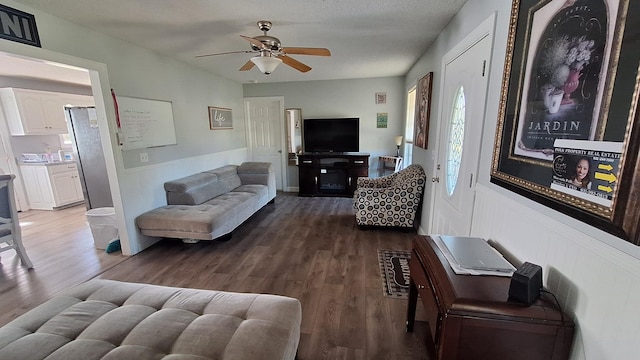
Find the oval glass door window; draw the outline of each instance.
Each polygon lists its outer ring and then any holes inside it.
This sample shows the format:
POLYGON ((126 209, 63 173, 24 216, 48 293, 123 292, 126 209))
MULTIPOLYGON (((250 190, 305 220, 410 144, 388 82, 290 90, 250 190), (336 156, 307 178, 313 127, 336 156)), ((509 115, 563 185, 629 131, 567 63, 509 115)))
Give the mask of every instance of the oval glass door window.
POLYGON ((463 86, 460 86, 455 95, 450 122, 450 129, 448 143, 446 177, 446 184, 447 192, 449 196, 453 195, 457 182, 462 158, 464 137, 465 119, 465 98, 463 86))

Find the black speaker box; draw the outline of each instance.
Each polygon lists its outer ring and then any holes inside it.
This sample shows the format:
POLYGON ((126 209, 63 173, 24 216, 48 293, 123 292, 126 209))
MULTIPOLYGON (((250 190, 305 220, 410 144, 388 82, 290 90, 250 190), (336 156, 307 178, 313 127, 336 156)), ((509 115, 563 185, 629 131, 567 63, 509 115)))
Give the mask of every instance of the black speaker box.
POLYGON ((509 290, 509 300, 527 304, 530 305, 534 303, 539 296, 542 285, 542 268, 538 265, 527 262, 525 262, 512 274, 509 290))

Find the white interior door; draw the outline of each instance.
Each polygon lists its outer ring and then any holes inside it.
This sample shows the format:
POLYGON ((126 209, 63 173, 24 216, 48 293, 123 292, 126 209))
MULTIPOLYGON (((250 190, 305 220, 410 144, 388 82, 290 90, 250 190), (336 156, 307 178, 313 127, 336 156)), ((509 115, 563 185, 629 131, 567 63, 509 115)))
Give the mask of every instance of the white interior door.
POLYGON ((456 53, 445 56, 442 101, 440 107, 442 111, 436 171, 432 228, 431 233, 457 235, 462 236, 470 234, 473 207, 475 196, 475 189, 483 127, 488 77, 489 62, 491 53, 492 38, 489 34, 481 35, 481 38, 456 53))
POLYGON ((266 98, 249 98, 245 99, 245 103, 249 144, 249 150, 253 161, 268 162, 272 163, 274 167, 276 176, 276 187, 279 191, 283 189, 283 162, 284 150, 283 152, 285 122, 284 117, 284 100, 280 97, 268 97, 266 98))

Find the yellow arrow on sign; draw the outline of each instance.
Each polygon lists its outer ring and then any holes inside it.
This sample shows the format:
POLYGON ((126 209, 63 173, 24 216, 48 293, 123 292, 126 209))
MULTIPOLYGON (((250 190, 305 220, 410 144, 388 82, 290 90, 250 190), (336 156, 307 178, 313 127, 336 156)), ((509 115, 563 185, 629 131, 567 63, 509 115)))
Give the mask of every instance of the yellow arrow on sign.
POLYGON ((616 181, 617 179, 615 175, 610 173, 602 173, 596 172, 595 174, 595 178, 601 180, 607 181, 610 183, 612 183, 616 181))
POLYGON ((610 193, 614 190, 611 187, 607 186, 599 185, 598 188, 598 190, 603 191, 609 193, 610 193))
POLYGON ((608 164, 600 164, 599 163, 598 168, 602 170, 611 171, 613 168, 613 166, 608 164))

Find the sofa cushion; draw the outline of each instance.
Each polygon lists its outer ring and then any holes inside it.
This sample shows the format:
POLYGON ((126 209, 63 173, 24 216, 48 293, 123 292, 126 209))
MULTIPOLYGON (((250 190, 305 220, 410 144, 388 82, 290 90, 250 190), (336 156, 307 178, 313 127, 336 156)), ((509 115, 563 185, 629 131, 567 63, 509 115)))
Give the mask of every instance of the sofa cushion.
POLYGON ((197 188, 211 183, 217 181, 217 175, 212 173, 201 172, 193 175, 170 181, 164 183, 164 187, 165 191, 178 192, 185 192, 193 188, 197 188))
POLYGON ((214 196, 209 197, 211 198, 230 191, 236 188, 241 185, 241 181, 237 174, 238 165, 228 165, 216 169, 205 171, 205 173, 211 174, 215 174, 218 180, 215 186, 220 193, 214 196))
POLYGON ((237 172, 239 174, 263 174, 268 173, 272 165, 268 162, 244 162, 238 167, 237 172))
POLYGON ((139 228, 147 230, 164 230, 169 229, 182 232, 211 233, 212 225, 215 218, 220 216, 219 211, 215 211, 215 206, 204 204, 198 205, 169 205, 155 209, 137 217, 136 222, 139 228))
POLYGON ((213 220, 212 226, 219 226, 230 218, 234 218, 248 209, 253 209, 257 198, 255 194, 244 192, 239 192, 231 191, 208 201, 204 204, 215 207, 215 211, 218 215, 213 220))
POLYGON ((260 184, 270 186, 269 180, 275 178, 274 170, 272 164, 268 162, 244 162, 238 167, 237 172, 243 184, 260 184), (273 173, 272 177, 268 176, 273 173))
POLYGON ((237 217, 247 209, 255 207, 255 201, 256 195, 249 192, 231 192, 223 194, 200 205, 170 205, 155 209, 142 215, 137 218, 137 226, 142 229, 149 230, 170 230, 178 232, 209 234, 217 227, 221 227, 231 219, 237 217))
POLYGON ((227 359, 294 359, 300 333, 301 307, 297 299, 274 295, 233 293, 220 291, 177 288, 95 279, 66 291, 0 328, 0 359, 135 359, 139 360, 154 359, 190 360, 227 359))
POLYGON ((198 205, 224 192, 225 188, 219 185, 219 180, 216 174, 203 172, 195 174, 179 179, 167 182, 164 185, 166 191, 167 203, 170 205, 198 205))
POLYGON ((233 190, 233 192, 245 192, 254 194, 260 198, 261 198, 268 195, 268 188, 266 185, 248 184, 246 185, 242 185, 233 190))
POLYGON ((221 178, 227 178, 236 176, 237 174, 238 165, 227 165, 214 169, 205 171, 205 173, 209 173, 214 174, 221 178))

